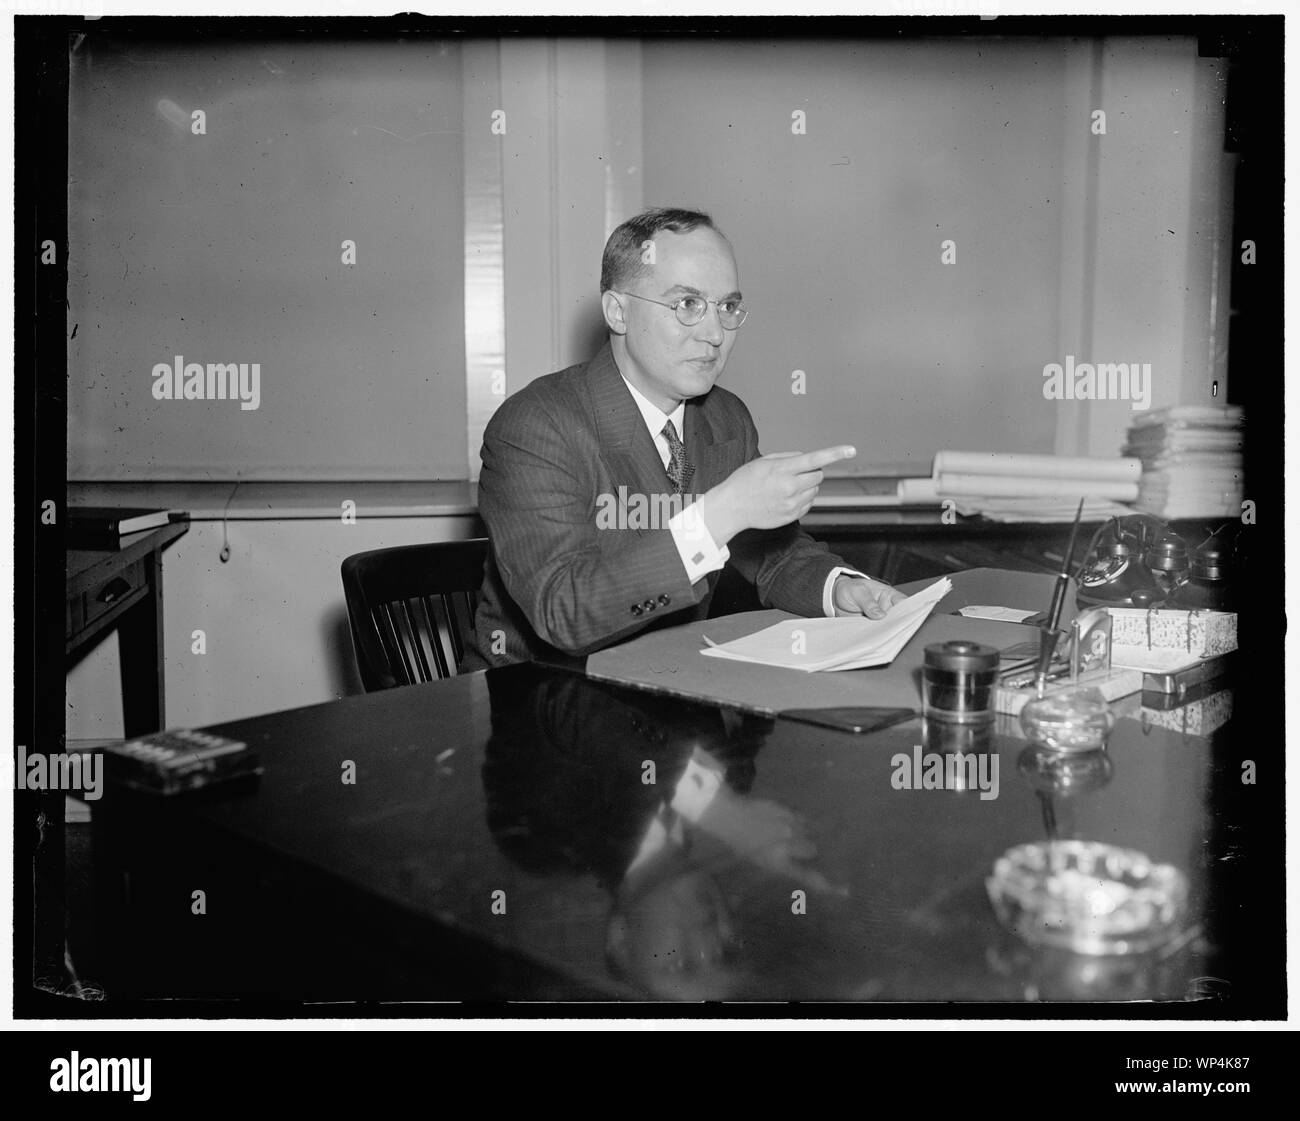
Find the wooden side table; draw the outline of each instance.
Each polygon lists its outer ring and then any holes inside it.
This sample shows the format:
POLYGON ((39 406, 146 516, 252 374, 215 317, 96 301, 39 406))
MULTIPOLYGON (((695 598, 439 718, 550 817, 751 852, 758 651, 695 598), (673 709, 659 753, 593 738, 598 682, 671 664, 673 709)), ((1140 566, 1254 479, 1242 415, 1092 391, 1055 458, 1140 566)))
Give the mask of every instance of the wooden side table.
POLYGON ((67 550, 65 633, 66 669, 70 669, 115 628, 119 633, 120 665, 125 737, 130 738, 165 728, 162 574, 161 550, 188 531, 187 519, 124 537, 118 550, 67 550))

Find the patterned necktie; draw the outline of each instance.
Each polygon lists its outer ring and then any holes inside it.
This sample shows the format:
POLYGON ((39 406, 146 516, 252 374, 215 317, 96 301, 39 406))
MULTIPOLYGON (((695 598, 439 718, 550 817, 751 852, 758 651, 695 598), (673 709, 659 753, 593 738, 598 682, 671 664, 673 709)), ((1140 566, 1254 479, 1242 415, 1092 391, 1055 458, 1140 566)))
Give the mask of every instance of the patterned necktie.
POLYGON ((692 479, 695 467, 687 461, 684 444, 679 438, 673 423, 670 419, 665 425, 662 432, 668 442, 670 453, 670 462, 666 469, 676 494, 683 494, 692 479))

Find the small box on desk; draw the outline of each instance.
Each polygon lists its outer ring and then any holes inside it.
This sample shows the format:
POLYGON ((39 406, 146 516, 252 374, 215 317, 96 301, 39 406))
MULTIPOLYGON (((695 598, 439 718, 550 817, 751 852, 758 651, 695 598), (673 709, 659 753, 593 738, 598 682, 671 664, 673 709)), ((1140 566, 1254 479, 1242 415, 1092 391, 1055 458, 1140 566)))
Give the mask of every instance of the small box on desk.
POLYGON ((242 742, 215 734, 179 729, 153 734, 104 748, 106 776, 110 782, 141 792, 165 796, 220 787, 224 788, 253 779, 263 771, 258 755, 242 742))
POLYGON ((1175 650, 1201 658, 1224 654, 1237 649, 1237 614, 1231 612, 1109 607, 1109 612, 1113 620, 1112 647, 1134 647, 1175 650))

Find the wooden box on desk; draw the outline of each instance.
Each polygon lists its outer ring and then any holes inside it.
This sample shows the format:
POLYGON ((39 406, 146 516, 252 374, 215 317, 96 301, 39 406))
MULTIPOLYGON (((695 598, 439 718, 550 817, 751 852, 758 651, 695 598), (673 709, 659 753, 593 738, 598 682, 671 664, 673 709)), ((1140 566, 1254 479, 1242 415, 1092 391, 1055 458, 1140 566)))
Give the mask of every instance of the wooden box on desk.
POLYGON ((1237 614, 1231 612, 1160 609, 1121 608, 1111 607, 1109 611, 1113 621, 1112 642, 1113 647, 1140 647, 1144 649, 1166 649, 1182 651, 1196 657, 1210 657, 1237 650, 1237 614))

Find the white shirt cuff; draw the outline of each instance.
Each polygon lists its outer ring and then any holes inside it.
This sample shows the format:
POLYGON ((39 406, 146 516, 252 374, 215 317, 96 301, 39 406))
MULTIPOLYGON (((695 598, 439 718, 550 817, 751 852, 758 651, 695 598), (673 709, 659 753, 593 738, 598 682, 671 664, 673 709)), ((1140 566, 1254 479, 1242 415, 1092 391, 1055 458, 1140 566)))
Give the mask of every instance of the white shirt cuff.
POLYGON ((727 548, 717 546, 696 506, 691 503, 669 520, 668 525, 690 583, 694 584, 709 573, 723 568, 730 554, 727 548))
POLYGON ((871 579, 857 570, 845 567, 836 567, 830 572, 824 585, 822 601, 823 613, 826 617, 837 617, 841 614, 834 608, 833 596, 834 584, 840 575, 847 575, 871 579))

